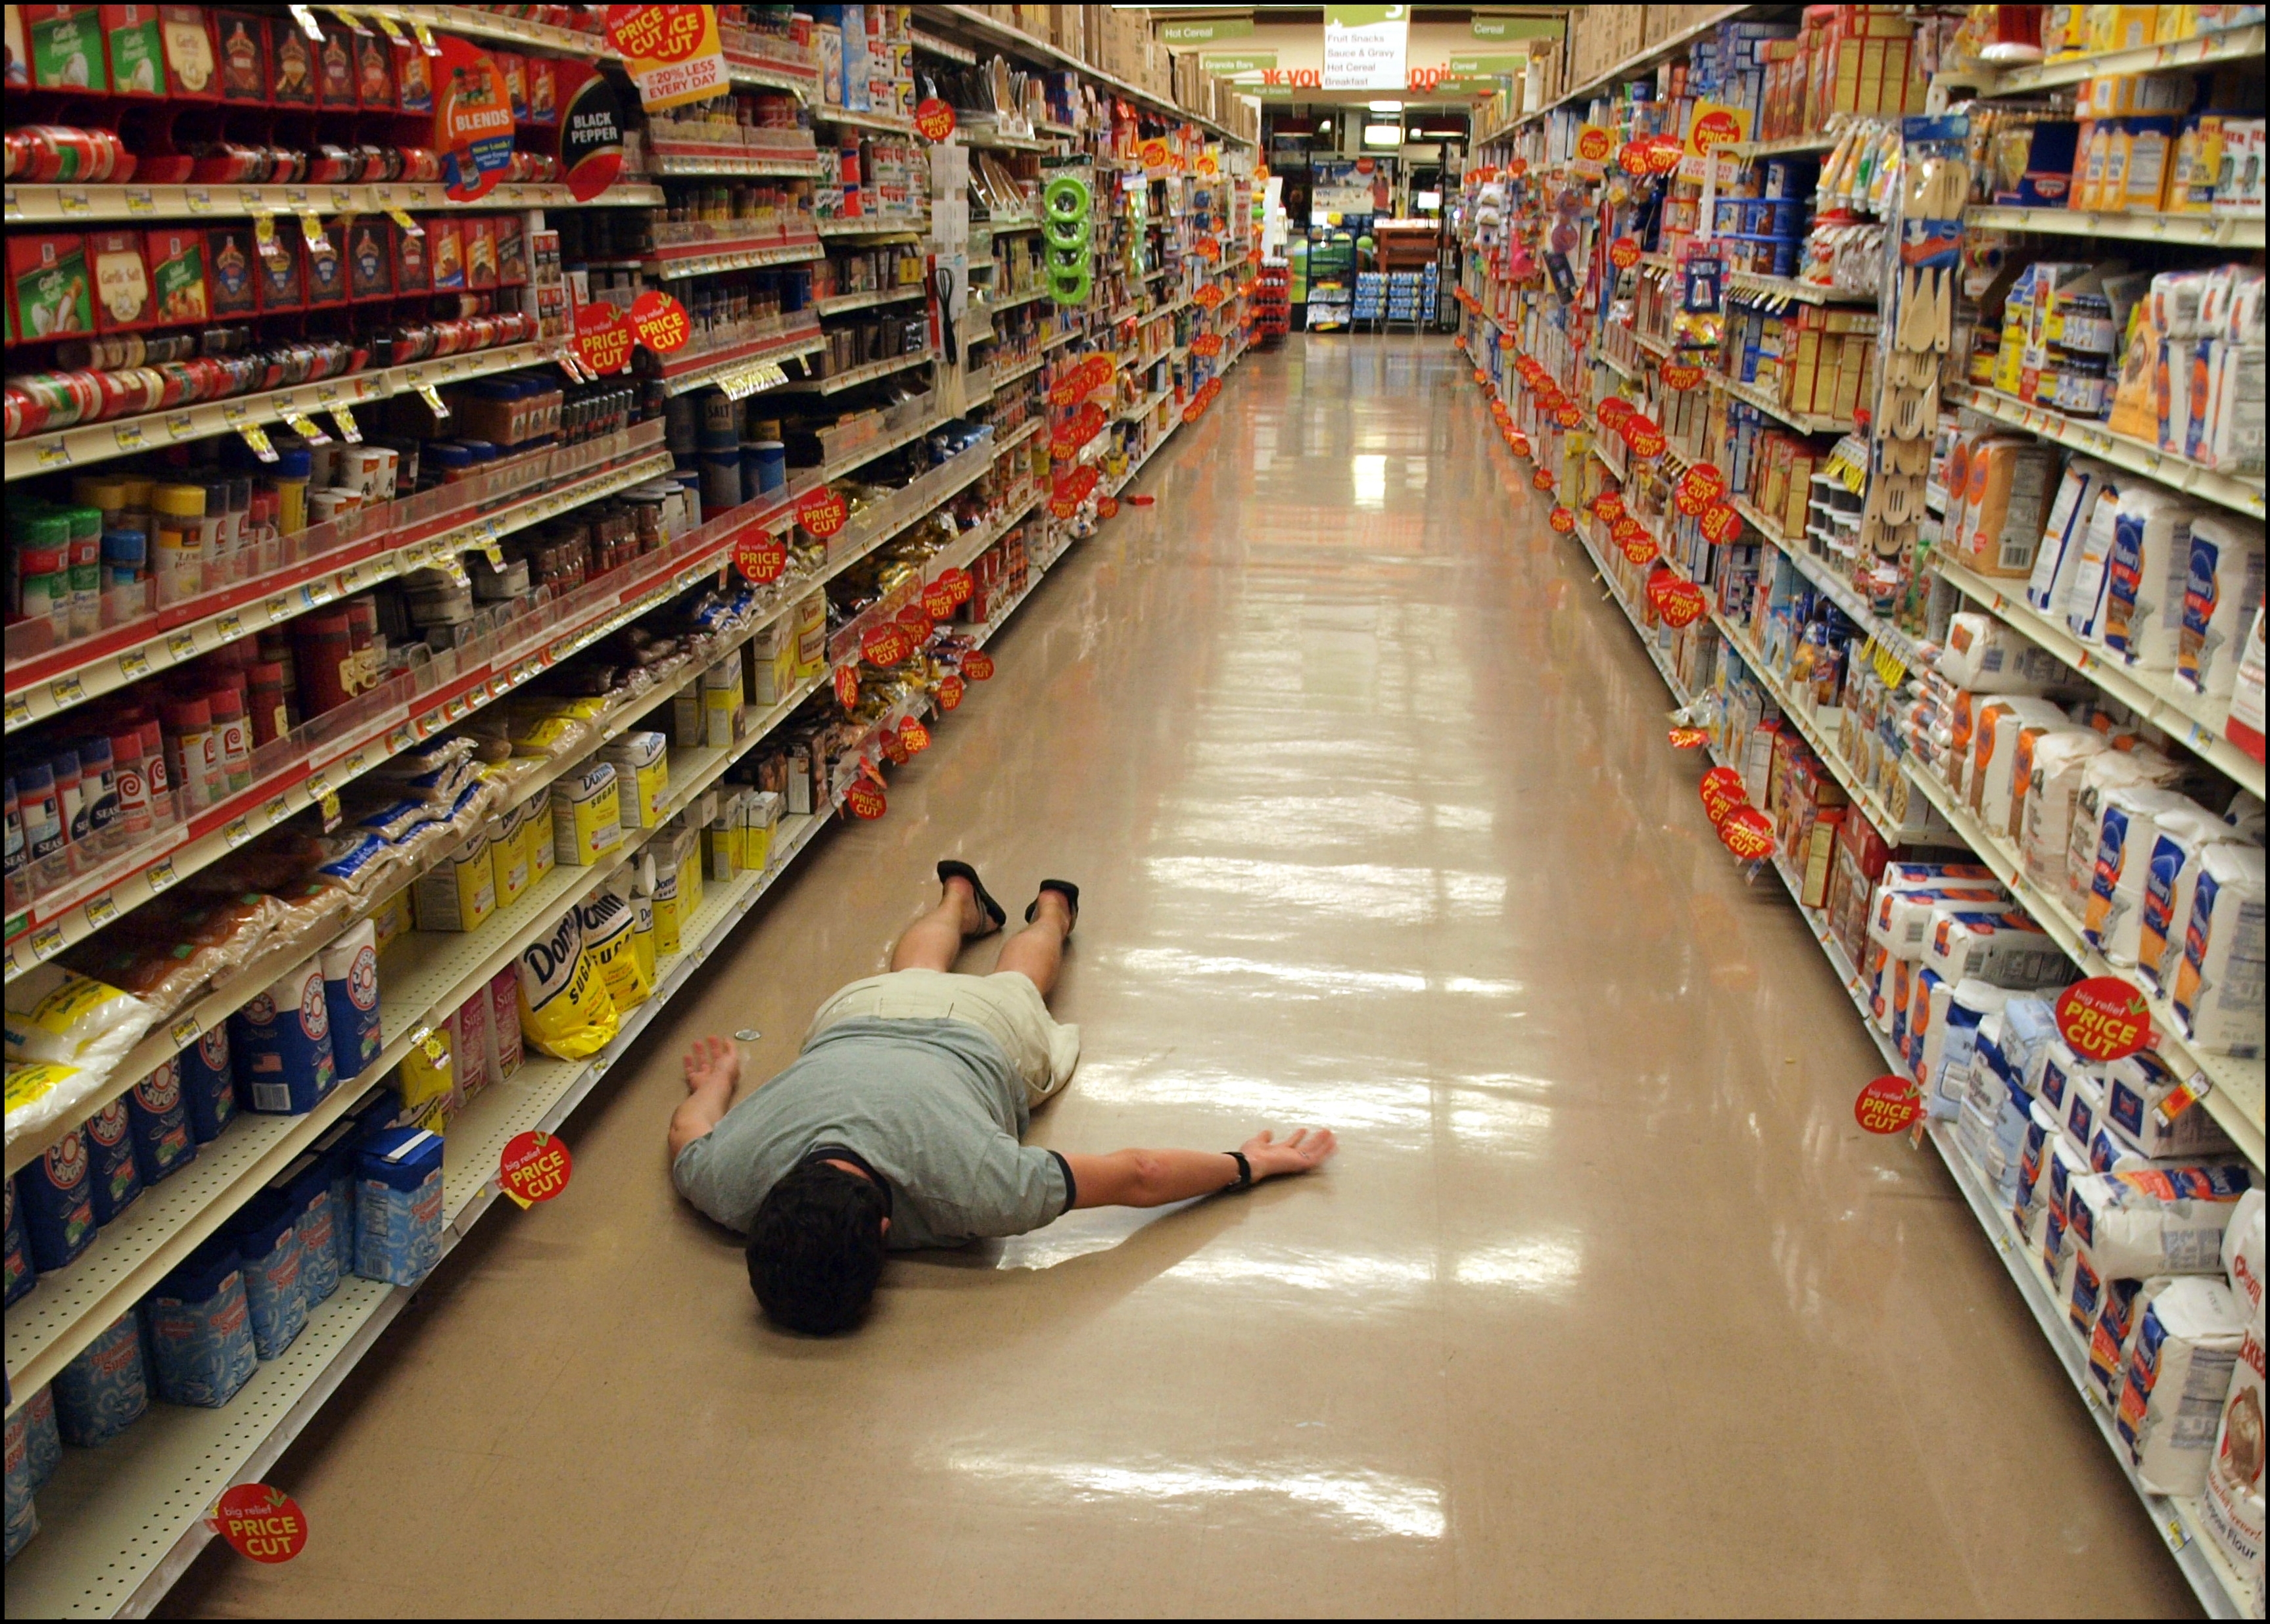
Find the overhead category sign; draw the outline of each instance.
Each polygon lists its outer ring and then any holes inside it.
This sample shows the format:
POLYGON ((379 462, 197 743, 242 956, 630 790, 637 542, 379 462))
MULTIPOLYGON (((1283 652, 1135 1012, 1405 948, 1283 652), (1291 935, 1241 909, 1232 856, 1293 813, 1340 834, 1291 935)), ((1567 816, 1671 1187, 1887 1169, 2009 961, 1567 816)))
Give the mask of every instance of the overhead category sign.
POLYGON ((1249 15, 1176 22, 1165 22, 1159 25, 1158 36, 1161 43, 1170 47, 1206 44, 1223 40, 1250 36, 1254 33, 1254 22, 1249 15))
POLYGON ((1407 48, 1411 7, 1406 5, 1326 5, 1322 85, 1324 90, 1401 90, 1406 86, 1407 48))
POLYGON ((1558 39, 1565 34, 1566 22, 1557 17, 1495 15, 1478 13, 1470 18, 1471 33, 1475 39, 1503 41, 1539 38, 1558 39))
POLYGON ((1273 69, 1278 65, 1278 53, 1273 49, 1250 49, 1227 52, 1205 52, 1199 55, 1200 70, 1210 77, 1228 77, 1273 69))

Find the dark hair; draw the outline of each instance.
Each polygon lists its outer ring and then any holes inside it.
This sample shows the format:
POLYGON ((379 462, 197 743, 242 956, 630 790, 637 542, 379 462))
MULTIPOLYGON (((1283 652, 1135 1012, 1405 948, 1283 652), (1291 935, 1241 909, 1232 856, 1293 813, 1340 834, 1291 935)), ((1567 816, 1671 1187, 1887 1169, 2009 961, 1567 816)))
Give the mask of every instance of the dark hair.
POLYGON ((886 1194, 869 1180, 822 1161, 806 1161, 782 1178, 761 1201, 752 1224, 746 1254, 751 1286, 764 1313, 788 1330, 827 1336, 852 1327, 864 1315, 885 1261, 882 1221, 888 1211, 886 1194))

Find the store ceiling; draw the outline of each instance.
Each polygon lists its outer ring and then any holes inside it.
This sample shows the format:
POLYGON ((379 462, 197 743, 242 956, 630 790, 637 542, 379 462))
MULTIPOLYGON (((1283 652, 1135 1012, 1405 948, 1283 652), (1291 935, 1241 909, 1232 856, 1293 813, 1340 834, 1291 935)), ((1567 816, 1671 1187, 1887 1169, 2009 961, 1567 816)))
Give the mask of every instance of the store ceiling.
MULTIPOLYGON (((1146 11, 1154 31, 1175 53, 1218 57, 1266 56, 1280 71, 1319 68, 1322 59, 1324 7, 1257 5, 1240 7, 1181 6, 1136 8, 1146 11), (1176 32, 1211 21, 1235 26, 1210 41, 1175 38, 1176 32)), ((1413 7, 1406 63, 1411 70, 1447 70, 1454 55, 1502 58, 1523 54, 1523 33, 1543 24, 1563 34, 1570 6, 1413 7), (1511 20, 1510 36, 1478 34, 1473 26, 1476 17, 1511 20)), ((1299 104, 1361 104, 1373 100, 1398 99, 1410 109, 1435 107, 1466 109, 1475 93, 1459 89, 1431 93, 1411 89, 1331 90, 1303 83, 1289 100, 1299 104)), ((1257 69, 1224 76, 1253 92, 1261 90, 1264 74, 1257 69)), ((1265 106, 1282 103, 1282 97, 1265 97, 1265 106)))

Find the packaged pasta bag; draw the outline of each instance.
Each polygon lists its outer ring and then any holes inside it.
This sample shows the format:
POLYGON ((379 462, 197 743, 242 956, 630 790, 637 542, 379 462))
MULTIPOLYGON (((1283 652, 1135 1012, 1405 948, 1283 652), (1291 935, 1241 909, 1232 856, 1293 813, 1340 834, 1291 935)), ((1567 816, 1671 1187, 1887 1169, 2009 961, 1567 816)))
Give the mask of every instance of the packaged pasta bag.
POLYGON ((642 968, 639 955, 635 911, 623 895, 611 887, 595 894, 578 908, 585 954, 597 964, 612 1002, 619 1014, 645 1001, 652 992, 651 975, 642 968))
POLYGON ((561 1059, 581 1059, 598 1051, 617 1034, 619 1018, 602 971, 584 948, 578 909, 570 908, 550 932, 530 944, 517 957, 520 1024, 526 1041, 543 1052, 561 1059))

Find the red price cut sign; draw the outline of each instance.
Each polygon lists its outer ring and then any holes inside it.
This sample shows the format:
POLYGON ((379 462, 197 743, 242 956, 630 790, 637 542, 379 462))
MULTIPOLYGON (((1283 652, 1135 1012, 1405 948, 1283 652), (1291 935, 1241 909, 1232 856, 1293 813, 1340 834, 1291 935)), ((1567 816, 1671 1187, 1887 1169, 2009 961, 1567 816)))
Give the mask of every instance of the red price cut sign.
POLYGON ((2111 975, 2086 978, 2066 990, 2056 1001, 2055 1016, 2059 1034, 2078 1057, 2093 1064, 2105 1064, 2133 1054, 2148 1044, 2152 1031, 2149 1013, 2141 993, 2128 982, 2111 975))
POLYGON ((1223 347, 1223 337, 1217 333, 1208 332, 1198 335, 1191 341, 1191 352, 1200 357, 1209 358, 1219 354, 1223 347))
POLYGON ((1591 507, 1595 515, 1612 523, 1625 515, 1626 508, 1620 493, 1612 490, 1600 492, 1592 501, 1591 507))
POLYGON ((691 56, 702 38, 704 25, 701 6, 680 4, 619 4, 608 6, 605 24, 608 43, 618 55, 626 57, 642 57, 664 63, 681 61, 691 56))
POLYGON ((931 621, 942 621, 950 618, 956 605, 951 587, 941 580, 927 585, 923 595, 922 609, 931 621))
POLYGON ((1704 613, 1707 604, 1702 590, 1690 581, 1675 580, 1663 590, 1658 606, 1662 619, 1675 629, 1682 628, 1693 623, 1704 613))
POLYGON ((1053 405, 1069 405, 1109 383, 1115 373, 1115 363, 1110 356, 1096 355, 1084 359, 1051 385, 1048 394, 1049 403, 1053 405))
POLYGON ((553 1135, 534 1131, 519 1133, 508 1142, 501 1155, 498 1181, 503 1191, 524 1210, 536 1202, 552 1200, 563 1191, 572 1174, 572 1156, 564 1141, 553 1135))
POLYGON ((1730 110, 1717 109, 1695 118, 1691 126, 1689 140, 1698 153, 1707 156, 1715 146, 1740 140, 1740 128, 1739 122, 1730 110))
POLYGON ((1567 534, 1574 530, 1576 520, 1573 511, 1564 505, 1557 505, 1549 512, 1548 522, 1551 529, 1559 533, 1567 534))
POLYGON ((1702 384, 1703 378, 1702 367, 1687 363, 1664 362, 1658 367, 1658 377, 1665 388, 1674 392, 1689 392, 1702 384))
POLYGON ((1719 824, 1718 832, 1722 843, 1739 859, 1746 863, 1758 862, 1770 856, 1777 846, 1771 819, 1754 806, 1746 805, 1733 809, 1719 824))
POLYGON ((1491 413, 1495 420, 1502 426, 1510 420, 1510 410, 1502 399, 1493 401, 1491 404, 1491 413))
POLYGON ((1099 482, 1100 476, 1094 465, 1081 465, 1070 470, 1057 478, 1052 488, 1052 494, 1058 501, 1067 501, 1075 506, 1087 496, 1099 482))
POLYGON ((1526 158, 1516 157, 1510 160, 1506 167, 1506 173, 1509 177, 1517 179, 1527 174, 1529 165, 1526 158))
POLYGON ((1702 509, 1698 520, 1698 526, 1706 539, 1715 545, 1729 545, 1740 535, 1742 523, 1740 512, 1723 501, 1712 501, 1702 509))
POLYGON ((986 681, 994 675, 995 666, 991 656, 980 649, 964 656, 961 667, 961 674, 971 681, 986 681))
POLYGON ((1217 239, 1208 238, 1199 240, 1196 246, 1197 255, 1211 263, 1219 263, 1222 256, 1221 245, 1217 239))
POLYGON ((638 341, 657 354, 666 354, 685 347, 690 338, 690 318, 680 302, 668 293, 650 290, 639 294, 630 308, 629 318, 638 341))
POLYGON ((879 667, 895 665, 908 657, 915 650, 915 641, 909 629, 899 622, 892 621, 871 629, 862 636, 860 645, 861 658, 867 664, 879 667))
POLYGON ((627 363, 637 336, 634 328, 618 308, 602 301, 582 306, 577 312, 575 344, 577 358, 593 372, 603 374, 620 371, 627 363))
POLYGON ((918 754, 928 747, 931 741, 928 730, 919 720, 909 718, 902 723, 898 735, 901 746, 909 757, 918 754))
POLYGON ((1566 431, 1577 428, 1583 422, 1582 412, 1572 404, 1565 404, 1555 409, 1554 415, 1555 423, 1566 431))
POLYGON ((1517 456, 1525 458, 1530 456, 1532 449, 1530 441, 1524 434, 1517 430, 1510 432, 1509 439, 1510 448, 1517 456))
POLYGON ((1586 125, 1580 130, 1576 149, 1579 157, 1589 161, 1602 162, 1607 159, 1613 146, 1613 137, 1608 130, 1598 126, 1586 125))
POLYGON ((1633 455, 1646 459, 1659 457, 1666 448, 1667 442, 1659 426, 1651 418, 1636 413, 1625 420, 1618 431, 1633 455))
POLYGON ((1679 727, 1669 730, 1668 741, 1674 749, 1689 750, 1702 747, 1708 741, 1708 733, 1705 730, 1691 727, 1679 727))
POLYGON ((886 798, 881 790, 865 782, 854 782, 847 793, 846 805, 852 815, 864 820, 873 820, 884 816, 887 809, 886 798))
MULTIPOLYGON (((1628 269, 1637 263, 1641 256, 1640 245, 1630 236, 1618 236, 1609 245, 1609 262, 1618 269, 1628 269)), ((1628 143, 1625 151, 1630 151, 1628 143)))
POLYGON ((1621 424, 1631 417, 1637 410, 1631 403, 1619 397, 1611 396, 1600 401, 1596 409, 1596 415, 1602 429, 1611 432, 1619 432, 1621 424))
POLYGON ((916 108, 914 117, 916 131, 933 144, 945 142, 952 134, 956 127, 955 109, 949 104, 938 97, 929 97, 921 101, 916 108))
POLYGON ((966 692, 966 686, 961 676, 950 674, 941 679, 937 687, 937 698, 941 710, 948 712, 955 710, 962 701, 966 692))
POLYGON ((1552 491, 1554 483, 1553 474, 1547 467, 1540 464, 1533 470, 1532 479, 1533 487, 1539 491, 1552 491))
MULTIPOLYGON (((1649 173, 1650 156, 1646 144, 1641 141, 1627 141, 1620 147, 1617 156, 1618 167, 1629 175, 1641 176, 1649 173)), ((1628 262, 1616 261, 1621 265, 1628 262)))
POLYGON ((1674 494, 1674 502, 1679 511, 1690 516, 1698 515, 1722 495, 1725 488, 1725 479, 1714 463, 1700 463, 1692 465, 1680 481, 1674 494))
POLYGON ((1184 408, 1182 416, 1182 420, 1186 426, 1194 424, 1203 417, 1208 403, 1203 397, 1194 401, 1184 408))
POLYGON ((1096 510, 1098 518, 1106 520, 1116 517, 1120 510, 1120 507, 1117 498, 1113 496, 1106 496, 1099 500, 1096 510))
POLYGON ((208 1527, 243 1556, 265 1563, 280 1563, 295 1558, 306 1546, 308 1531, 305 1516, 294 1500, 270 1486, 256 1483, 234 1486, 217 1499, 205 1520, 208 1527))
POLYGON ((952 593, 953 604, 957 607, 969 602, 975 592, 975 578, 966 570, 955 567, 945 572, 940 578, 947 586, 952 593))
POLYGON ((856 667, 848 664, 836 668, 833 679, 834 689, 840 706, 847 712, 857 707, 859 692, 858 674, 856 667))
POLYGON ((1698 796, 1715 829, 1735 808, 1747 804, 1747 797, 1740 774, 1731 768, 1721 766, 1704 774, 1698 786, 1698 796))
POLYGON ((1053 433, 1050 448, 1052 456, 1060 460, 1072 458, 1105 426, 1109 419, 1104 409, 1095 402, 1089 401, 1082 404, 1077 412, 1053 433))
POLYGON ((1227 297, 1224 292, 1218 285, 1210 284, 1199 288, 1193 296, 1194 301, 1201 308, 1210 311, 1219 308, 1227 297))
POLYGON ((1632 534, 1615 537, 1616 544, 1627 560, 1636 567, 1644 567, 1655 562, 1661 556, 1659 547, 1651 535, 1643 526, 1632 534))
POLYGON ((1169 162, 1170 150, 1167 142, 1161 138, 1151 138, 1142 142, 1139 149, 1140 161, 1146 168, 1164 168, 1169 162))
POLYGON ((1868 1133, 1892 1135, 1909 1128, 1921 1113, 1918 1086, 1911 1078, 1888 1073, 1873 1079, 1861 1090, 1855 1101, 1854 1114, 1858 1125, 1868 1133))
POLYGON ((1668 174, 1677 169, 1683 155, 1680 145, 1676 137, 1660 135, 1651 138, 1649 145, 1649 170, 1654 174, 1668 174))
POLYGON ((842 495, 827 486, 821 486, 805 493, 797 502, 797 520, 799 525, 813 537, 825 539, 841 531, 848 519, 848 506, 842 495))
POLYGON ((765 585, 778 580, 784 573, 788 557, 788 549, 783 542, 769 533, 757 530, 740 543, 735 551, 735 563, 746 579, 755 584, 765 585))
POLYGON ((904 746, 901 731, 886 728, 879 735, 878 741, 886 760, 894 766, 904 766, 910 759, 910 753, 904 746))
POLYGON ((907 627, 916 641, 916 647, 918 650, 927 641, 934 630, 933 619, 927 612, 924 605, 919 603, 903 607, 895 617, 898 622, 907 627))
POLYGON ((1508 332, 1500 331, 1496 338, 1497 346, 1502 352, 1510 352, 1515 348, 1515 339, 1513 335, 1508 332))

